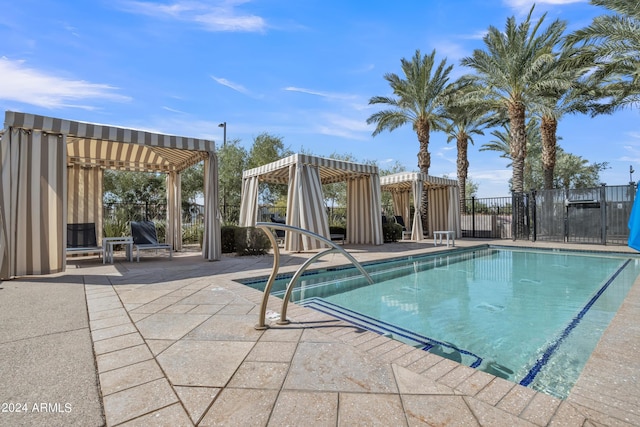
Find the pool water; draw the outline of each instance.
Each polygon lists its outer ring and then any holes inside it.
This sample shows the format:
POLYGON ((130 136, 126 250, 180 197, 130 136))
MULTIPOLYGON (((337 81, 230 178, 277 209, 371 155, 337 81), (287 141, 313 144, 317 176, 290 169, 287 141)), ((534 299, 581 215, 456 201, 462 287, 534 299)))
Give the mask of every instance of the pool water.
MULTIPOLYGON (((448 254, 404 258, 364 266, 376 282, 370 286, 355 268, 316 271, 300 278, 292 300, 431 352, 560 398, 567 396, 602 334, 612 319, 640 271, 640 260, 631 256, 559 251, 533 251, 488 247, 474 250, 457 250, 448 254)), ((290 278, 282 277, 274 283, 274 294, 281 296, 290 278)), ((242 282, 263 290, 265 281, 242 282)))

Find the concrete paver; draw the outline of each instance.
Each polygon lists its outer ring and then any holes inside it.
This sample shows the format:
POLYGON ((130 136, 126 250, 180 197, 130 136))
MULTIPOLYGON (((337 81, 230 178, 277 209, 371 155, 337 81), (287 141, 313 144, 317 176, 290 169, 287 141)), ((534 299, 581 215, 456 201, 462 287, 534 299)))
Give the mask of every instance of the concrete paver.
MULTIPOLYGON (((637 352, 639 339, 640 280, 636 283, 567 400, 562 401, 366 331, 307 308, 289 305, 288 317, 292 323, 259 331, 255 329, 262 293, 232 281, 237 278, 267 276, 271 269, 271 257, 226 257, 217 262, 204 262, 198 254, 180 253, 171 261, 147 257, 139 263, 118 262, 104 266, 90 259, 74 261, 67 272, 53 276, 0 283, 1 308, 0 337, 0 403, 16 398, 71 403, 71 412, 0 415, 0 425, 200 425, 395 425, 525 425, 640 425, 637 352), (21 377, 14 380, 8 372, 18 372, 21 377)), ((346 247, 361 262, 399 255, 446 249, 423 243, 406 242, 378 247, 346 247)), ((294 271, 310 254, 282 254, 282 271, 294 271)), ((344 264, 341 255, 323 258, 321 266, 344 264)), ((268 314, 279 312, 281 301, 270 297, 268 314)), ((456 248, 478 244, 479 242, 458 240, 456 248)), ((590 249, 620 251, 626 248, 597 246, 590 249)))

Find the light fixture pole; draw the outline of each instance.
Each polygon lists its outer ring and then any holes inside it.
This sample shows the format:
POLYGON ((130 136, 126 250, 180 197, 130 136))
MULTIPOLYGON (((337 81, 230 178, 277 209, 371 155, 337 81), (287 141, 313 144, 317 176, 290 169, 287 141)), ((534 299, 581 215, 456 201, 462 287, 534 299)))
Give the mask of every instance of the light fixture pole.
MULTIPOLYGON (((224 183, 224 179, 223 181, 222 187, 223 215, 223 219, 226 223, 227 216, 226 203, 226 193, 224 183)), ((226 148, 226 135, 227 125, 226 121, 220 124, 217 126, 223 128, 223 148, 226 148)))

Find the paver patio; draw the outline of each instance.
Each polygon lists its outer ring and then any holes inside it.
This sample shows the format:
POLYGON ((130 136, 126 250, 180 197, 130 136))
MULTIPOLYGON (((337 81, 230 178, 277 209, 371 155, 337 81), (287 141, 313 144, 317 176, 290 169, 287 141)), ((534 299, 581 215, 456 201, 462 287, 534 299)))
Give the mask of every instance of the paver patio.
MULTIPOLYGON (((1 295, 46 295, 46 286, 56 283, 83 288, 84 297, 63 295, 54 306, 21 307, 19 298, 10 309, 3 304, 0 349, 0 364, 3 380, 11 372, 22 372, 24 378, 0 385, 0 401, 25 400, 37 389, 38 398, 70 403, 72 410, 66 413, 0 413, 0 425, 187 425, 279 426, 284 425, 370 425, 393 426, 443 425, 526 426, 640 425, 640 362, 637 357, 640 334, 640 280, 635 283, 569 397, 563 401, 361 329, 305 307, 289 304, 290 325, 255 330, 262 293, 237 283, 234 279, 269 275, 272 256, 250 257, 224 256, 220 262, 206 262, 196 253, 177 253, 171 262, 165 257, 146 257, 139 263, 127 263, 120 257, 114 265, 103 265, 94 259, 70 261, 65 274, 3 282, 1 295), (24 327, 10 318, 31 307, 47 311, 36 316, 20 315, 22 322, 45 315, 27 340, 9 329, 24 327), (66 363, 42 364, 65 349, 64 336, 75 333, 89 345, 70 344, 74 351, 65 351, 66 363), (64 390, 50 382, 66 375, 83 386, 64 390), (29 371, 25 364, 49 368, 57 374, 44 376, 29 371), (56 328, 46 330, 47 316, 57 315, 64 321, 56 328), (57 342, 57 352, 52 352, 47 343, 57 342), (21 348, 26 340, 30 347, 21 348)), ((345 246, 361 262, 399 255, 446 250, 428 241, 419 243, 403 242, 375 247, 345 246)), ((282 272, 294 271, 310 254, 282 254, 282 272)), ((320 266, 346 263, 338 253, 321 259, 320 266)), ((580 244, 579 249, 627 251, 626 247, 587 247, 580 244)), ((272 296, 268 309, 278 313, 282 301, 272 296)), ((457 247, 486 243, 464 239, 456 241, 457 247)), ((525 242, 538 248, 546 244, 525 242)))

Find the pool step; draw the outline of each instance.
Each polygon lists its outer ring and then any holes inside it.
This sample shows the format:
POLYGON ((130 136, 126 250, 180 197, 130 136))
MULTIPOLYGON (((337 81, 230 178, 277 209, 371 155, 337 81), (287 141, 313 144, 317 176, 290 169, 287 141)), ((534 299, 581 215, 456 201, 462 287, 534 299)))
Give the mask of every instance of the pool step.
POLYGON ((450 343, 440 341, 424 336, 403 328, 368 316, 332 303, 320 298, 312 297, 297 303, 348 322, 363 329, 371 331, 405 343, 414 347, 431 352, 469 366, 475 368, 479 366, 482 362, 482 358, 466 350, 461 349, 450 343))

